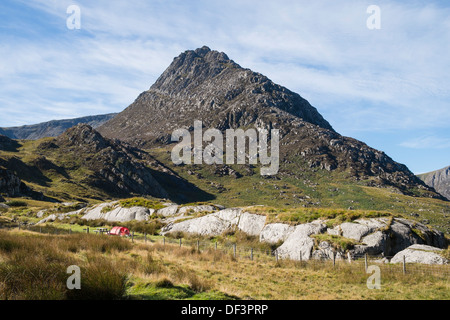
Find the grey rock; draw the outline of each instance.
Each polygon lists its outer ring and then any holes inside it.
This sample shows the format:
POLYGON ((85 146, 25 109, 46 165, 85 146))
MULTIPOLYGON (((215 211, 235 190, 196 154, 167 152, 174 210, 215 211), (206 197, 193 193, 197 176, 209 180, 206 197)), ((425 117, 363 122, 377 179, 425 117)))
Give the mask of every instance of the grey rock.
POLYGON ((177 205, 170 205, 166 207, 161 209, 157 210, 157 214, 162 216, 167 217, 172 216, 177 214, 179 206, 177 205))
POLYGON ((272 223, 264 226, 265 227, 261 230, 260 237, 260 241, 263 242, 273 243, 277 243, 281 241, 284 242, 295 229, 296 228, 287 224, 279 223, 272 223))
POLYGON ((299 260, 309 260, 312 254, 312 250, 314 246, 314 240, 308 236, 315 234, 323 233, 326 229, 326 225, 319 222, 313 222, 311 223, 303 224, 296 226, 294 230, 282 245, 276 249, 276 252, 280 258, 284 259, 299 260))
POLYGON ((178 214, 189 214, 190 212, 194 213, 203 212, 214 212, 218 210, 215 206, 209 205, 199 205, 197 206, 186 206, 182 207, 178 210, 178 214))
POLYGON ((404 258, 406 263, 436 264, 448 264, 448 260, 438 253, 443 250, 431 246, 423 245, 413 245, 399 252, 391 259, 390 263, 402 263, 404 258))
POLYGON ((242 231, 250 235, 255 236, 259 236, 261 232, 264 227, 266 220, 266 216, 254 214, 252 214, 244 212, 240 216, 239 222, 237 227, 242 231))
POLYGON ((147 220, 156 210, 143 207, 139 207, 123 208, 118 205, 118 202, 114 201, 115 202, 103 203, 92 208, 87 210, 82 217, 82 219, 90 220, 103 219, 107 221, 116 222, 124 222, 136 220, 141 221, 147 220))
POLYGON ((370 232, 370 228, 367 226, 362 224, 356 223, 342 223, 339 227, 342 232, 342 237, 353 239, 359 241, 370 232))

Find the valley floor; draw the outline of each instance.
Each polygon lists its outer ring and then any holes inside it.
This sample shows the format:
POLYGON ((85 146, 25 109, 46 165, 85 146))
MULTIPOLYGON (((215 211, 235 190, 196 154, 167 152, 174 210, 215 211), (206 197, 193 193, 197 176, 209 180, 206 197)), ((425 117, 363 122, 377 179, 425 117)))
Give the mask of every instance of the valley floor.
POLYGON ((102 299, 146 299, 150 300, 193 299, 197 300, 244 299, 292 300, 309 299, 381 299, 404 300, 419 299, 450 300, 450 286, 448 266, 437 266, 432 273, 425 268, 409 268, 406 274, 387 265, 381 265, 381 289, 368 289, 367 281, 371 274, 365 273, 364 261, 355 261, 350 264, 343 260, 333 266, 332 262, 325 263, 276 261, 271 257, 260 255, 251 260, 247 257, 234 257, 232 253, 211 249, 198 250, 194 246, 137 240, 78 233, 54 235, 15 229, 2 229, 0 233, 0 299, 7 299, 102 299), (74 264, 80 266, 82 289, 78 292, 66 289, 67 267, 74 264))

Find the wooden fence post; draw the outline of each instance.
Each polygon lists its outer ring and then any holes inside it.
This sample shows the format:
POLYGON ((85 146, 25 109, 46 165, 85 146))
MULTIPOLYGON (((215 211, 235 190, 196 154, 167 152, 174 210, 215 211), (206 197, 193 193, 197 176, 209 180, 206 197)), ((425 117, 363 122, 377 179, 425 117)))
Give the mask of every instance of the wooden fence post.
POLYGON ((234 258, 236 258, 236 244, 233 245, 234 249, 234 258))
POLYGON ((132 236, 131 236, 133 244, 134 242, 134 231, 132 231, 132 236))
POLYGON ((365 271, 367 274, 368 264, 368 257, 366 252, 365 257, 365 271))
POLYGON ((218 246, 217 242, 215 242, 215 249, 217 252, 217 246, 218 246))
POLYGON ((406 274, 406 262, 405 255, 403 255, 403 274, 406 274))
POLYGON ((182 245, 182 238, 180 238, 179 241, 179 246, 181 249, 182 245))
POLYGON ((199 249, 199 240, 197 240, 197 252, 201 251, 199 249))
POLYGON ((251 257, 250 255, 252 262, 253 260, 253 248, 251 248, 251 257))
POLYGON ((336 254, 333 250, 332 254, 333 262, 333 266, 335 269, 336 259, 336 254))

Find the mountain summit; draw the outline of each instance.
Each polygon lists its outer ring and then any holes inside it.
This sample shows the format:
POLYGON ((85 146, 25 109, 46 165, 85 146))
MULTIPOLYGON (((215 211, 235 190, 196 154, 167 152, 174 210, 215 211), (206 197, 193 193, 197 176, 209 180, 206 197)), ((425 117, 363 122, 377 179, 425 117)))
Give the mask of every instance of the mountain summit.
POLYGON ((320 115, 318 111, 299 95, 285 88, 274 83, 263 75, 241 67, 224 53, 211 50, 205 46, 199 49, 186 51, 175 58, 171 64, 151 87, 148 91, 143 92, 128 108, 113 119, 98 129, 105 136, 118 138, 134 143, 139 142, 143 145, 152 145, 156 142, 169 142, 171 133, 177 128, 193 126, 193 119, 202 120, 205 125, 223 130, 230 128, 235 128, 255 123, 262 123, 263 118, 270 116, 273 120, 265 121, 269 127, 279 117, 294 117, 326 129, 333 130, 330 124, 320 115))
POLYGON ((201 120, 205 128, 215 128, 223 131, 230 128, 280 129, 280 170, 276 179, 291 179, 307 182, 306 173, 323 172, 333 172, 342 173, 339 177, 351 182, 374 187, 392 187, 398 192, 411 195, 421 194, 428 197, 443 198, 416 177, 407 167, 394 161, 383 152, 369 147, 363 142, 339 135, 311 104, 299 95, 273 82, 264 75, 241 67, 224 53, 203 47, 198 49, 186 51, 175 58, 171 64, 148 90, 140 94, 131 105, 111 120, 98 128, 99 133, 109 138, 116 138, 146 149, 170 144, 172 131, 181 128, 192 129, 195 120, 201 120))

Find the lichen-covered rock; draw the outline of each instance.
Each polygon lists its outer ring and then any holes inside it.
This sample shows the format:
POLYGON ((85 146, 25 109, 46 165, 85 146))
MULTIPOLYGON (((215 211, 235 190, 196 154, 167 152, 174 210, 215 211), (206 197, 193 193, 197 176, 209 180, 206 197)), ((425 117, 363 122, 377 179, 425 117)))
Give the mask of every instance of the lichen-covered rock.
POLYGON ((411 263, 434 264, 448 264, 448 260, 439 254, 443 249, 425 245, 416 245, 409 246, 409 247, 399 252, 391 259, 390 263, 402 263, 404 259, 406 263, 411 263))

